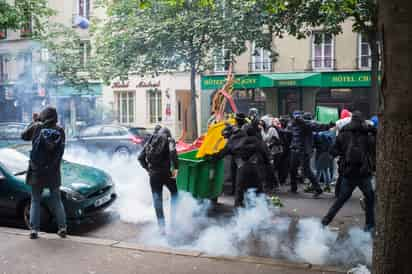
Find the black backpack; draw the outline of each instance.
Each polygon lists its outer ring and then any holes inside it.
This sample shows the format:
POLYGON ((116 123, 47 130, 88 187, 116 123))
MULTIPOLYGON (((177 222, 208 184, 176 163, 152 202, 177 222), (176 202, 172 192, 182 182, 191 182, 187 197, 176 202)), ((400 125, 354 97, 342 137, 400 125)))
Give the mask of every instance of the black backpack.
POLYGON ((151 138, 148 142, 145 147, 145 150, 146 160, 150 168, 161 165, 161 163, 165 161, 164 156, 164 152, 168 149, 169 143, 167 136, 156 134, 151 137, 151 138))
POLYGON ((367 157, 366 150, 365 152, 365 147, 361 147, 365 144, 362 144, 362 136, 361 132, 351 131, 350 138, 345 155, 345 160, 349 165, 354 166, 358 166, 362 165, 367 157))
POLYGON ((55 170, 61 158, 62 152, 63 138, 61 133, 58 129, 46 128, 40 128, 38 133, 33 140, 32 145, 32 149, 30 153, 30 164, 33 172, 39 175, 45 175, 49 174, 55 170))

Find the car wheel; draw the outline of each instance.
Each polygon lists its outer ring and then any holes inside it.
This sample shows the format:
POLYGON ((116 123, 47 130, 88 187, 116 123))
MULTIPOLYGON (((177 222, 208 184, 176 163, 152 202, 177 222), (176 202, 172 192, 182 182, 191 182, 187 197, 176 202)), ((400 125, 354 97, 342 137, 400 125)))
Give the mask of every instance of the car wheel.
POLYGON ((130 150, 126 147, 121 147, 117 148, 113 156, 115 158, 123 160, 128 160, 130 158, 131 154, 130 150))
MULTIPOLYGON (((45 230, 50 230, 52 227, 51 216, 48 210, 42 205, 41 204, 40 213, 40 220, 41 228, 45 230)), ((30 202, 27 202, 23 209, 23 218, 26 228, 30 229, 30 202)))

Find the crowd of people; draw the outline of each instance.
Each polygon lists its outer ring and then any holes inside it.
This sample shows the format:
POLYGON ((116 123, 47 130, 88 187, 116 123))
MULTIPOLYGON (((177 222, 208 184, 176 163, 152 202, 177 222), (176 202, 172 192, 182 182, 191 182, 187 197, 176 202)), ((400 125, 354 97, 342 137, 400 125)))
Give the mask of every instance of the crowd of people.
MULTIPOLYGON (((305 192, 313 192, 313 198, 319 198, 324 191, 330 192, 332 182, 336 176, 335 189, 336 200, 322 221, 322 225, 328 225, 343 205, 351 196, 355 188, 359 187, 363 194, 365 203, 366 219, 365 230, 371 231, 374 226, 374 193, 371 180, 375 164, 375 138, 378 119, 374 118, 369 121, 363 119, 359 110, 352 113, 347 110, 341 111, 341 120, 324 124, 316 122, 311 113, 300 111, 294 111, 292 115, 278 118, 267 115, 260 117, 257 109, 249 109, 248 114, 240 113, 235 114, 235 125, 227 124, 221 134, 227 141, 225 147, 218 153, 211 155, 206 155, 206 160, 230 159, 230 174, 235 202, 235 207, 243 207, 246 192, 252 189, 257 193, 276 194, 282 185, 290 184, 290 192, 294 194, 298 193, 298 186, 308 179, 309 183, 303 188, 305 192)), ((175 177, 178 167, 177 154, 174 140, 168 130, 159 126, 146 145, 139 157, 140 164, 149 172, 155 210, 161 232, 165 228, 161 191, 163 185, 167 186, 172 194, 172 216, 174 203, 177 194, 175 177)))
POLYGON ((355 188, 359 187, 364 196, 366 216, 366 230, 371 230, 374 226, 373 208, 374 204, 374 193, 371 180, 375 165, 375 139, 377 123, 376 117, 365 121, 359 111, 350 112, 346 109, 342 110, 340 120, 326 124, 322 124, 315 121, 311 112, 294 111, 292 115, 278 118, 267 115, 259 117, 257 109, 250 109, 248 115, 241 113, 235 115, 235 125, 227 125, 222 134, 228 143, 220 153, 206 157, 218 160, 231 155, 231 179, 235 196, 235 206, 243 206, 244 197, 247 190, 254 189, 257 193, 276 194, 281 186, 289 184, 291 193, 298 193, 298 184, 303 184, 308 178, 309 184, 303 188, 305 192, 313 192, 313 197, 318 198, 324 191, 329 192, 334 178, 336 201, 322 221, 323 225, 328 225, 339 210, 350 197, 355 188))
MULTIPOLYGON (((318 198, 325 191, 330 191, 333 178, 336 177, 335 190, 336 200, 322 220, 322 225, 327 226, 357 187, 363 192, 366 216, 365 230, 371 231, 374 227, 374 192, 371 180, 375 168, 376 130, 378 121, 376 117, 365 121, 359 111, 350 112, 346 110, 342 111, 340 120, 326 124, 317 123, 310 112, 294 111, 291 117, 285 116, 277 118, 266 115, 260 118, 257 109, 250 109, 248 115, 236 112, 234 125, 228 123, 221 134, 228 141, 223 149, 215 155, 205 155, 211 161, 230 157, 230 171, 236 207, 243 207, 246 192, 252 189, 258 193, 276 194, 282 185, 290 184, 290 192, 294 194, 298 192, 298 185, 304 183, 307 178, 311 184, 303 190, 313 193, 313 198, 318 198)), ((60 166, 64 152, 65 136, 64 130, 57 125, 57 110, 49 106, 38 115, 33 115, 33 121, 22 134, 23 140, 32 141, 32 150, 30 156, 30 163, 26 179, 28 184, 32 186, 32 192, 30 214, 31 238, 37 238, 40 227, 40 197, 45 188, 50 189, 58 226, 58 233, 62 238, 67 234, 65 213, 61 200, 59 188, 61 184, 60 166)), ((178 163, 176 144, 168 128, 157 126, 153 134, 146 143, 138 158, 140 165, 148 171, 154 206, 160 230, 165 234, 165 220, 163 210, 162 190, 165 185, 171 193, 172 209, 172 220, 176 212, 175 208, 178 192, 176 182, 178 163)))

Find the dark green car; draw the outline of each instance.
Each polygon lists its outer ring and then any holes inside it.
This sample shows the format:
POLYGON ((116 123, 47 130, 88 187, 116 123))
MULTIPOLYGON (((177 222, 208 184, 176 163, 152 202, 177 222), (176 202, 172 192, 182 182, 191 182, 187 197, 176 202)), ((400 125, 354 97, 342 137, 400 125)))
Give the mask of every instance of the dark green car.
MULTIPOLYGON (((115 201, 117 196, 115 192, 114 184, 111 177, 103 171, 95 168, 74 163, 62 160, 62 183, 61 190, 63 203, 69 223, 78 223, 100 212, 111 205, 115 201)), ((30 195, 31 187, 25 183, 25 176, 28 165, 28 157, 24 154, 17 150, 12 148, 2 148, 0 151, 0 218, 18 218, 24 221, 27 227, 29 222, 30 195)), ((53 215, 51 209, 48 190, 43 191, 41 219, 43 227, 51 227, 55 224, 53 215)))

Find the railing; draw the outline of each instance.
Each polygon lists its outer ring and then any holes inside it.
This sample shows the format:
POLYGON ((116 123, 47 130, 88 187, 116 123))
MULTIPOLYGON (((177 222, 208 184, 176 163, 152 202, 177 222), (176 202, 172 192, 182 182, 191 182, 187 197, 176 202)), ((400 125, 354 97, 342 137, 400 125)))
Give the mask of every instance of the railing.
POLYGON ((252 62, 248 64, 248 71, 251 72, 272 72, 272 62, 268 61, 270 62, 252 62))
POLYGON ((230 65, 230 61, 224 61, 222 62, 216 63, 216 61, 213 65, 213 67, 212 72, 216 74, 223 73, 229 72, 228 71, 230 65))
POLYGON ((334 70, 336 65, 336 59, 328 57, 326 58, 316 58, 309 60, 309 66, 311 69, 312 70, 334 70))

